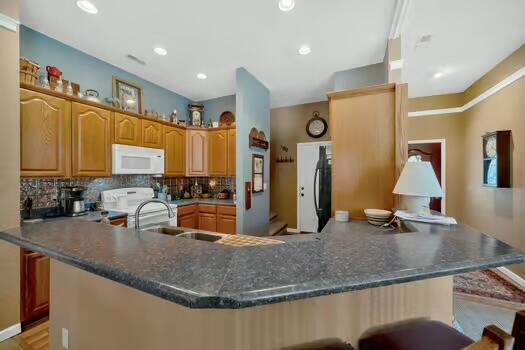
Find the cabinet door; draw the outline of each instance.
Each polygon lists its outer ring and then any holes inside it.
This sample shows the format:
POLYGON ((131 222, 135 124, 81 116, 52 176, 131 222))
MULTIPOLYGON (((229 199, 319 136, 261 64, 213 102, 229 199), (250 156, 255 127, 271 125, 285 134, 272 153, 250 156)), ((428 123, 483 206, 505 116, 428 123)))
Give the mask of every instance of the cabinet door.
POLYGON ((72 157, 73 169, 73 176, 111 176, 111 141, 110 128, 111 112, 107 110, 78 103, 72 103, 72 139, 73 153, 72 157))
POLYGON ((165 176, 184 176, 186 169, 186 132, 185 130, 173 127, 164 126, 164 137, 165 159, 165 176))
POLYGON ((159 148, 163 148, 163 128, 161 124, 153 121, 142 119, 142 147, 159 148))
POLYGON ((208 139, 208 174, 211 176, 227 176, 228 158, 228 130, 220 130, 218 131, 213 131, 209 132, 208 139))
POLYGON ((187 214, 189 215, 180 216, 178 219, 178 221, 177 226, 187 228, 191 228, 195 229, 197 228, 196 221, 196 215, 194 214, 187 214))
POLYGON ((205 176, 208 174, 207 161, 208 152, 207 151, 208 146, 207 141, 207 132, 199 130, 187 130, 187 176, 205 176))
POLYGON ((49 257, 44 256, 38 253, 22 250, 21 271, 21 297, 22 301, 21 310, 22 314, 20 319, 25 323, 37 320, 48 315, 49 309, 50 265, 50 261, 49 257))
POLYGON ((217 214, 217 232, 229 234, 236 234, 236 217, 234 216, 219 214, 217 214))
POLYGON ((198 223, 198 229, 203 230, 215 232, 217 231, 217 219, 215 214, 201 214, 203 213, 199 214, 198 223))
POLYGON ((71 136, 70 123, 71 119, 70 112, 71 104, 66 100, 27 90, 20 89, 20 168, 21 176, 43 176, 64 177, 69 175, 70 169, 70 154, 69 141, 71 136))
POLYGON ((227 173, 228 176, 235 176, 236 174, 236 129, 229 129, 228 132, 228 158, 227 162, 228 166, 227 173))
POLYGON ((140 146, 141 140, 141 126, 139 118, 119 113, 115 113, 114 122, 114 143, 121 144, 136 146, 140 146))

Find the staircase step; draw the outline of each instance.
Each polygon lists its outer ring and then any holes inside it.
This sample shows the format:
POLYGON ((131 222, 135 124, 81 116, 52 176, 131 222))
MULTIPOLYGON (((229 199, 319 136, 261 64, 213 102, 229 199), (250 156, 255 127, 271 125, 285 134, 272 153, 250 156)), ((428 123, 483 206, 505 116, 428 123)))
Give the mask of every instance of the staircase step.
POLYGON ((278 217, 278 214, 275 212, 271 212, 270 215, 269 221, 272 222, 278 217))
POLYGON ((287 230, 287 223, 282 220, 276 220, 272 222, 271 221, 269 228, 269 236, 274 236, 282 234, 286 234, 287 230))

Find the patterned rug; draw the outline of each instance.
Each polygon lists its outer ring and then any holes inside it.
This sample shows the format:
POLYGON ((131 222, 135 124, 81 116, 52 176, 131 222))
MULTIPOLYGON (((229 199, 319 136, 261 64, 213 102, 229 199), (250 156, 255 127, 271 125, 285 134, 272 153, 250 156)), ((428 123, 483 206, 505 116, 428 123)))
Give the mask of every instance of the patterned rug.
POLYGON ((490 298, 517 303, 525 303, 525 290, 522 289, 509 282, 491 270, 484 270, 486 271, 481 271, 463 274, 454 276, 454 292, 473 295, 490 298))

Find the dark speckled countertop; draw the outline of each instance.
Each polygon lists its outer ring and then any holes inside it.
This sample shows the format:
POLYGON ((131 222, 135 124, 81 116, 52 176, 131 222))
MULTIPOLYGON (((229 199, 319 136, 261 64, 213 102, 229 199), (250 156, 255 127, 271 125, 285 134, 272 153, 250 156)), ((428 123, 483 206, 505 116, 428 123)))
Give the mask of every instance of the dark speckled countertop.
POLYGON ((307 298, 425 279, 523 262, 524 254, 502 242, 463 225, 445 226, 410 223, 413 232, 400 234, 382 230, 365 222, 337 223, 331 220, 321 234, 277 237, 287 244, 237 248, 145 231, 140 232, 92 222, 67 219, 59 219, 0 232, 0 238, 31 250, 37 251, 63 262, 190 308, 240 308, 307 298))

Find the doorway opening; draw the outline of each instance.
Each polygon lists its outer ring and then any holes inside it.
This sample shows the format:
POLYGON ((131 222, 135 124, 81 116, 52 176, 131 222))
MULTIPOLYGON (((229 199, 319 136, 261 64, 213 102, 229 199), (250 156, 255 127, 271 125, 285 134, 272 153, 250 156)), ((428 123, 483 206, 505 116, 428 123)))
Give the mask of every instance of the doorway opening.
POLYGON ((430 162, 443 191, 443 198, 431 198, 430 204, 430 208, 440 212, 445 215, 446 213, 446 139, 431 139, 429 140, 413 140, 408 142, 408 161, 426 161, 430 162))

